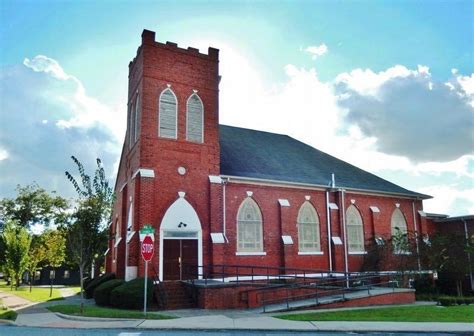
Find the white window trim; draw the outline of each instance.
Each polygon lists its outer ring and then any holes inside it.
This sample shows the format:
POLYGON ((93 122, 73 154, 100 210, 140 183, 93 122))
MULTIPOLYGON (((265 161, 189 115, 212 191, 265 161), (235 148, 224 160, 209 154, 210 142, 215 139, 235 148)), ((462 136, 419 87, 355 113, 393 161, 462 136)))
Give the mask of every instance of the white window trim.
POLYGON ((263 251, 264 252, 236 252, 235 255, 238 256, 266 256, 267 254, 267 253, 263 251))
POLYGON ((347 239, 346 237, 347 250, 349 254, 364 254, 365 250, 351 250, 350 248, 351 242, 349 238, 349 227, 357 227, 361 230, 362 236, 362 240, 361 242, 362 248, 365 248, 365 239, 364 222, 361 214, 359 210, 359 209, 352 204, 346 209, 346 221, 347 239), (360 226, 359 224, 355 225, 348 224, 348 219, 349 217, 348 212, 350 208, 354 208, 354 214, 357 214, 359 219, 360 219, 360 226))
MULTIPOLYGON (((237 216, 236 220, 237 226, 237 249, 236 253, 246 253, 242 255, 248 255, 247 253, 265 253, 266 256, 266 252, 263 252, 264 246, 264 241, 263 218, 261 209, 254 199, 249 195, 249 196, 242 201, 237 212, 237 216), (244 250, 239 249, 239 234, 241 229, 241 225, 239 225, 239 215, 243 205, 247 202, 250 202, 248 201, 255 203, 255 205, 260 215, 260 223, 259 227, 260 233, 260 243, 262 251, 250 251, 243 249, 244 250)), ((248 191, 247 194, 249 193, 248 191)))
POLYGON ((298 243, 298 246, 299 252, 304 253, 309 253, 320 252, 321 242, 321 230, 319 218, 319 215, 315 207, 309 202, 308 198, 300 207, 297 218, 298 243), (315 230, 318 237, 318 240, 312 243, 317 243, 319 249, 315 250, 305 250, 301 248, 300 234, 301 226, 302 225, 306 225, 308 224, 316 226, 315 230), (304 223, 306 222, 300 222, 300 213, 304 206, 309 206, 312 211, 314 212, 316 222, 315 220, 314 224, 313 222, 304 223))
POLYGON ((393 254, 396 255, 412 255, 412 252, 408 251, 393 251, 393 254))
POLYGON ((354 251, 350 252, 349 250, 348 254, 351 255, 366 255, 367 253, 367 251, 354 251))
POLYGON ((131 126, 133 126, 133 122, 135 118, 134 115, 135 115, 134 100, 132 99, 129 106, 129 148, 132 148, 133 144, 134 146, 133 135, 134 137, 133 131, 134 127, 131 126))
POLYGON ((171 88, 172 87, 166 87, 161 93, 159 97, 158 105, 158 135, 160 138, 169 139, 177 139, 178 131, 178 111, 179 109, 177 96, 171 88), (176 124, 175 130, 175 134, 173 138, 163 137, 160 133, 160 123, 161 103, 161 97, 163 93, 168 90, 172 93, 175 98, 176 102, 175 117, 175 126, 176 124))
POLYGON ((137 95, 135 99, 135 111, 134 136, 134 143, 138 141, 140 128, 138 124, 139 122, 139 117, 138 112, 139 110, 141 115, 140 100, 140 98, 138 94, 137 95))
POLYGON ((298 255, 324 255, 324 252, 322 251, 303 251, 305 252, 300 251, 299 250, 298 255))
POLYGON ((114 248, 117 248, 118 244, 121 242, 122 238, 123 237, 119 237, 116 241, 114 245, 114 248))
POLYGON ((127 245, 133 237, 136 231, 132 231, 127 233, 127 240, 126 238, 127 245))
POLYGON ((195 92, 189 96, 186 102, 186 140, 191 142, 198 143, 204 143, 204 106, 203 102, 201 98, 197 93, 198 92, 195 92), (188 105, 189 101, 193 95, 197 96, 200 102, 202 107, 201 122, 201 128, 202 132, 201 133, 201 137, 200 141, 197 141, 189 140, 188 135, 188 129, 189 125, 188 120, 189 120, 188 115, 189 114, 188 105))

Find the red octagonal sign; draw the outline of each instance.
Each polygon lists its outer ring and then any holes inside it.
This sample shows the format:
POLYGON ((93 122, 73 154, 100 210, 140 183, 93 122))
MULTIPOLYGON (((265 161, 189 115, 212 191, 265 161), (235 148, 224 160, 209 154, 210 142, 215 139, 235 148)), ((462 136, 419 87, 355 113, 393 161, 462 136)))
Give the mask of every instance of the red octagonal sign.
POLYGON ((141 252, 142 256, 145 261, 150 261, 152 258, 154 251, 154 243, 150 235, 147 235, 143 240, 141 248, 141 252))

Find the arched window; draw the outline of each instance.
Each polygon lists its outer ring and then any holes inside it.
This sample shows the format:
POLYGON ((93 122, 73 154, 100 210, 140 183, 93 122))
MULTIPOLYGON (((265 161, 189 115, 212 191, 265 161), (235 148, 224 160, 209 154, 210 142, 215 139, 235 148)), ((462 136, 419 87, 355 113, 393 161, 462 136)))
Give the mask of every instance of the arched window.
POLYGON ((134 101, 131 101, 129 107, 129 145, 131 148, 134 143, 135 133, 134 135, 135 127, 135 108, 133 102, 134 101))
POLYGON ((177 138, 177 100, 175 95, 171 89, 167 88, 161 94, 159 100, 159 136, 167 138, 177 138))
POLYGON ((263 246, 262 217, 261 212, 256 202, 251 197, 247 197, 240 206, 237 216, 237 229, 238 241, 237 248, 238 252, 263 252, 263 246))
POLYGON ((140 118, 141 110, 140 101, 140 97, 137 95, 135 106, 135 111, 134 130, 134 142, 136 142, 139 136, 140 132, 140 118))
POLYGON ((305 202, 299 210, 297 219, 298 233, 299 251, 304 252, 313 252, 320 251, 320 234, 319 219, 316 211, 310 202, 305 202))
POLYGON ((187 140, 192 141, 199 142, 203 143, 203 105, 201 100, 199 96, 194 92, 189 98, 187 102, 187 140))
POLYGON ((364 252, 364 238, 363 223, 361 215, 357 209, 354 205, 350 205, 346 211, 346 222, 347 236, 348 252, 364 252))
POLYGON ((404 216, 402 212, 399 208, 396 208, 392 214, 391 221, 391 225, 392 241, 394 253, 404 253, 409 251, 407 232, 407 224, 404 216))

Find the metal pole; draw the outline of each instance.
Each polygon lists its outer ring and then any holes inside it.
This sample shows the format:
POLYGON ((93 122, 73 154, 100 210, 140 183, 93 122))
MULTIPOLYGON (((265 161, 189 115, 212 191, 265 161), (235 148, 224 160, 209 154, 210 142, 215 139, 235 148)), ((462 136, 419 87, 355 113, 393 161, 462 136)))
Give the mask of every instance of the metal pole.
POLYGON ((144 313, 146 319, 147 309, 147 287, 148 269, 148 261, 145 261, 145 271, 144 288, 144 313))

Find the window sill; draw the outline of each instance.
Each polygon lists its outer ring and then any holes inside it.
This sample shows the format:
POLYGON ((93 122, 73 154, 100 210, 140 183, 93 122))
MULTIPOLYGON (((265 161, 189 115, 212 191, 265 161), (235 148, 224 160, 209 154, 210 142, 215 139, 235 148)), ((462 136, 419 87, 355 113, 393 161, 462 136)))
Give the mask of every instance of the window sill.
POLYGON ((402 251, 398 252, 393 252, 393 255, 412 255, 412 252, 406 251, 402 251))
POLYGON ((349 255, 366 255, 367 253, 367 251, 357 251, 352 252, 348 252, 349 255))
POLYGON ((236 252, 235 256, 265 256, 266 254, 266 252, 236 252))
POLYGON ((298 255, 324 255, 324 252, 320 251, 300 251, 299 250, 298 255))

